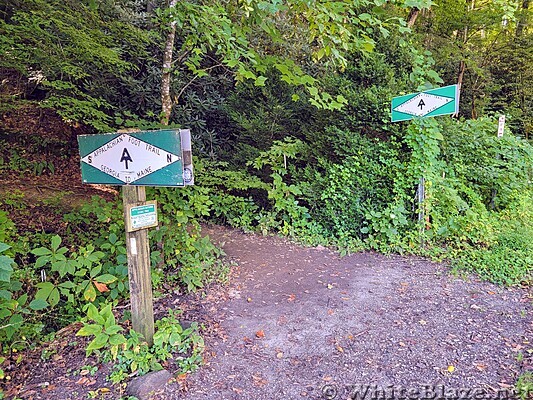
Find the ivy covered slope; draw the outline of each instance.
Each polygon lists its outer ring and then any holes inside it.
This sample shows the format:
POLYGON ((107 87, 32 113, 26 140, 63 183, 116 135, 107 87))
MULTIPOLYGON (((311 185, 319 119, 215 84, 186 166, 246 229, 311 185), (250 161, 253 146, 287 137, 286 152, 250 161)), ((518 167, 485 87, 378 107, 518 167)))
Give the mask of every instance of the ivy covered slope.
POLYGON ((533 268, 533 152, 532 141, 533 36, 530 1, 505 0, 465 2, 461 0, 240 1, 84 0, 5 0, 0 5, 0 184, 0 340, 2 352, 32 346, 72 322, 83 321, 77 334, 89 337, 86 354, 116 363, 111 378, 120 383, 133 371, 149 371, 179 353, 187 355, 177 368, 188 372, 201 362, 202 340, 196 327, 181 328, 174 313, 159 322, 155 348, 143 347, 143 339, 121 322, 117 307, 127 302, 128 286, 121 205, 115 189, 80 188, 76 142, 78 134, 110 132, 125 128, 183 127, 192 129, 196 186, 177 190, 150 188, 147 196, 160 204, 160 228, 150 231, 152 278, 157 293, 194 291, 227 277, 227 267, 220 260, 221 252, 201 234, 200 221, 225 224, 248 231, 291 236, 303 242, 335 246, 343 253, 364 249, 425 255, 448 260, 458 272, 475 272, 484 279, 507 285, 530 285, 533 268), (461 84, 459 115, 390 123, 390 104, 393 97, 450 84, 461 84), (507 116, 503 137, 497 137, 499 115, 507 116), (74 201, 80 193, 99 194, 92 200, 74 201), (418 182, 425 179, 424 202, 419 202, 418 182))

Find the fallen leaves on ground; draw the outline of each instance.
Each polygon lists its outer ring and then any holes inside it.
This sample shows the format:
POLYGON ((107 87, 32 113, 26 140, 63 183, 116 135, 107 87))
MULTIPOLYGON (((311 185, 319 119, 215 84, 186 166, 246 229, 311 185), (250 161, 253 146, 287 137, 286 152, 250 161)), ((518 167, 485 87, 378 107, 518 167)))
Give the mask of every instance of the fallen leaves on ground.
POLYGON ((252 375, 253 380, 253 384, 258 387, 261 387, 267 384, 269 382, 260 375, 258 374, 256 375, 252 375))

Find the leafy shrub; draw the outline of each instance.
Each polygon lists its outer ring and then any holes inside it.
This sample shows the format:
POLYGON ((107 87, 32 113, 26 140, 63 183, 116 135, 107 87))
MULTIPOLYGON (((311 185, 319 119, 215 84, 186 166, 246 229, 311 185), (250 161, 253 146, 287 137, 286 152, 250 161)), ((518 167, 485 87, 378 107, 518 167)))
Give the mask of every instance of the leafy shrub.
POLYGON ((90 342, 86 348, 86 357, 95 351, 104 348, 108 349, 111 355, 112 359, 116 359, 119 351, 119 346, 125 343, 126 339, 124 335, 120 333, 124 329, 119 325, 117 325, 115 317, 112 311, 111 304, 107 304, 100 311, 92 304, 87 304, 87 316, 88 320, 93 321, 93 324, 86 324, 75 334, 78 336, 95 336, 95 338, 90 342))
POLYGON ((87 319, 93 323, 86 323, 76 334, 80 336, 95 336, 86 349, 88 355, 94 352, 104 361, 116 361, 110 379, 115 383, 123 381, 131 373, 136 373, 142 375, 150 371, 163 369, 161 363, 175 357, 181 372, 193 371, 203 362, 202 353, 204 349, 204 343, 202 337, 198 333, 198 326, 195 322, 188 328, 184 329, 180 324, 177 318, 180 312, 170 310, 168 315, 155 322, 155 330, 152 347, 148 345, 139 334, 132 330, 126 336, 122 334, 123 328, 116 324, 116 319, 109 304, 99 310, 91 304, 87 309, 87 319))
POLYGON ((7 213, 4 211, 0 210, 0 242, 5 242, 9 240, 15 233, 16 232, 15 225, 9 218, 7 213))
POLYGON ((521 400, 525 400, 531 398, 531 395, 533 395, 533 372, 529 371, 526 371, 521 374, 517 380, 515 387, 516 392, 518 396, 521 400))
POLYGON ((62 239, 57 235, 52 238, 50 248, 42 247, 34 249, 32 253, 38 257, 35 264, 36 270, 45 267, 50 271, 47 275, 51 280, 40 283, 35 286, 39 289, 34 297, 41 302, 42 309, 50 306, 55 307, 63 295, 67 309, 79 306, 81 297, 87 302, 93 302, 99 297, 110 291, 107 285, 116 281, 117 277, 104 270, 102 260, 106 257, 105 253, 95 250, 94 246, 90 244, 85 247, 81 247, 75 252, 70 252, 70 257, 65 256, 70 251, 65 247, 59 247, 62 239))
POLYGON ((529 191, 520 195, 506 211, 498 213, 492 212, 490 216, 490 224, 496 233, 493 242, 485 246, 469 247, 459 253, 455 254, 456 259, 454 263, 456 268, 475 272, 485 279, 502 284, 512 285, 520 283, 530 285, 533 279, 533 211, 530 206, 533 202, 533 193, 529 191))
POLYGON ((515 137, 508 132, 501 138, 496 137, 497 121, 493 118, 484 117, 476 120, 461 121, 445 120, 441 122, 445 139, 442 145, 443 160, 448 164, 448 177, 461 180, 481 197, 483 203, 487 208, 499 210, 507 208, 513 201, 516 195, 529 187, 533 171, 533 147, 526 141, 515 137))
MULTIPOLYGON (((402 167, 399 160, 398 147, 395 142, 386 142, 368 139, 355 132, 341 133, 351 137, 350 155, 345 156, 342 163, 329 165, 325 175, 313 184, 321 188, 315 188, 315 192, 320 194, 320 198, 315 200, 320 206, 313 210, 313 216, 329 231, 331 235, 340 239, 348 237, 356 237, 363 238, 381 231, 381 227, 377 229, 376 222, 382 218, 381 210, 394 200, 394 191, 395 181, 402 167)), ((333 129, 328 132, 333 135, 340 130, 333 129)))
POLYGON ((3 327, 0 331, 0 342, 11 341, 16 332, 21 329, 23 322, 23 318, 22 314, 25 310, 24 308, 28 300, 28 294, 23 294, 17 298, 14 297, 15 293, 19 292, 22 286, 20 282, 11 279, 13 271, 14 260, 7 255, 3 254, 11 247, 7 244, 0 242, 0 323, 3 327))

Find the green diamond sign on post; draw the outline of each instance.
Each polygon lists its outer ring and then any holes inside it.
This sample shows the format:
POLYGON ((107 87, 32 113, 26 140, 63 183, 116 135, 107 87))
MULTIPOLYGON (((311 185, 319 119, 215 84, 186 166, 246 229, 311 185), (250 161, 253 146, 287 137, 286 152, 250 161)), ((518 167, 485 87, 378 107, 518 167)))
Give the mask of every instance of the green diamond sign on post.
POLYGON ((183 186, 193 184, 192 160, 190 148, 190 130, 161 130, 159 131, 146 131, 142 132, 83 135, 77 136, 80 150, 82 179, 83 183, 118 185, 153 186, 183 186))
POLYGON ((422 92, 410 94, 393 98, 391 105, 391 116, 392 122, 404 121, 416 118, 423 118, 449 114, 454 114, 458 112, 459 108, 459 89, 457 84, 443 87, 422 92))

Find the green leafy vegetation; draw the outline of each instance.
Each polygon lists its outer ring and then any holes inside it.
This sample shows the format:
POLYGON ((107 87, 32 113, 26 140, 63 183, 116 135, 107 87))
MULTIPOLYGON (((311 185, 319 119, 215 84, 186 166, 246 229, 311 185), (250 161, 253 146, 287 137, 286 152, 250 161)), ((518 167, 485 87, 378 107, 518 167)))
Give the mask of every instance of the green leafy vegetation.
POLYGON ((533 393, 533 373, 529 372, 523 372, 518 379, 516 385, 516 390, 518 397, 522 400, 529 398, 533 393))
POLYGON ((132 330, 126 336, 122 334, 123 328, 117 324, 110 304, 99 310, 92 304, 88 304, 87 309, 87 319, 93 323, 87 323, 77 332, 77 336, 95 336, 86 348, 87 356, 96 351, 100 359, 104 361, 116 361, 114 369, 109 378, 114 383, 119 383, 126 379, 130 373, 144 374, 150 371, 155 371, 163 369, 161 363, 167 360, 176 354, 180 354, 179 365, 183 373, 195 370, 203 361, 201 354, 204 348, 203 338, 198 334, 198 324, 192 324, 189 328, 185 329, 181 326, 177 318, 178 313, 170 310, 168 315, 156 321, 155 326, 154 342, 152 346, 148 345, 139 334, 132 330))

